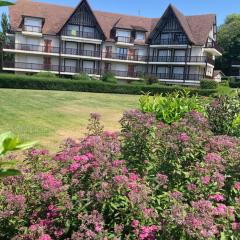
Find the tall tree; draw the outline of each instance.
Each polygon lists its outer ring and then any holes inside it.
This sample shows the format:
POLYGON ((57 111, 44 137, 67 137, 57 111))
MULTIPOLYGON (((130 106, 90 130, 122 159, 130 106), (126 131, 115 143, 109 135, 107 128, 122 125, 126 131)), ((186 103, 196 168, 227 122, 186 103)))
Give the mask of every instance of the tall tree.
POLYGON ((238 60, 240 64, 240 14, 230 14, 226 19, 224 23, 224 24, 219 27, 218 36, 218 45, 224 49, 222 58, 218 59, 216 63, 216 67, 222 70, 225 74, 230 75, 232 75, 232 69, 231 67, 234 62, 238 62, 238 60))
POLYGON ((1 20, 1 29, 0 36, 0 40, 4 42, 6 41, 6 33, 10 30, 10 26, 8 17, 6 13, 2 13, 1 20))
POLYGON ((0 7, 13 5, 13 3, 8 1, 4 1, 0 0, 0 7))

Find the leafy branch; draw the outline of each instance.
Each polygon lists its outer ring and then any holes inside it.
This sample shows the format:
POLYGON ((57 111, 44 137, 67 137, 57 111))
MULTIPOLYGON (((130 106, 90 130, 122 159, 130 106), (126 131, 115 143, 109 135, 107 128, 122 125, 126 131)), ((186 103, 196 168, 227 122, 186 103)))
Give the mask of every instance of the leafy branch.
POLYGON ((13 176, 21 174, 21 172, 13 167, 16 165, 16 161, 2 161, 3 156, 4 156, 9 152, 20 150, 24 150, 30 148, 36 144, 36 142, 28 142, 24 143, 20 141, 18 137, 14 136, 11 132, 5 132, 7 133, 0 134, 0 178, 8 176, 13 176))

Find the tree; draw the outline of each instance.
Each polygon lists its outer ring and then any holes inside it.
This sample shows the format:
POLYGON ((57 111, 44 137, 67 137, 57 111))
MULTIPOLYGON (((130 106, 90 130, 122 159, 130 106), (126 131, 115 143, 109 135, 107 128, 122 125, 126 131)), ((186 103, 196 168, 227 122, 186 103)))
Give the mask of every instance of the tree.
POLYGON ((10 30, 10 26, 8 17, 6 13, 2 13, 1 20, 1 29, 2 31, 0 33, 0 40, 4 42, 6 41, 6 33, 10 30))
POLYGON ((8 6, 13 5, 13 3, 8 1, 4 1, 0 0, 0 7, 8 6))
POLYGON ((223 48, 223 54, 222 58, 217 60, 216 63, 216 67, 220 69, 227 75, 231 75, 232 72, 231 67, 234 62, 239 61, 240 64, 240 14, 230 14, 226 19, 224 23, 224 24, 219 27, 218 36, 218 43, 221 48, 223 48))

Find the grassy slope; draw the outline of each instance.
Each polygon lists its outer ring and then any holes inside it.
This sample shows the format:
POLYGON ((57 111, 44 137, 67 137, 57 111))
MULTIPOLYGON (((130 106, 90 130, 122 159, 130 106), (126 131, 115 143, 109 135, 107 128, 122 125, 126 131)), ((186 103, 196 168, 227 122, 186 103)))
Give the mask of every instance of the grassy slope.
POLYGON ((66 138, 69 137, 77 138, 86 132, 86 128, 88 117, 91 112, 99 112, 103 117, 103 121, 106 129, 115 130, 119 127, 118 122, 122 115, 123 111, 137 107, 138 101, 138 96, 105 94, 69 92, 47 91, 17 90, 0 89, 0 132, 9 131, 9 130, 17 134, 26 140, 31 139, 39 141, 41 145, 49 147, 53 149, 58 146, 61 141, 66 138))

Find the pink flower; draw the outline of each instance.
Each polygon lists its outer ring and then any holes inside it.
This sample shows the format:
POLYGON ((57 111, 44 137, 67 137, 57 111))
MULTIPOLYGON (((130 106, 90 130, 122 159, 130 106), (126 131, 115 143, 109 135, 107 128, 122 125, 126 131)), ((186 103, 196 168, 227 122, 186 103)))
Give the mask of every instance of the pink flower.
POLYGON ((140 240, 155 240, 156 238, 156 234, 158 230, 158 227, 155 225, 151 225, 153 226, 145 226, 141 227, 140 231, 140 235, 139 236, 140 240))
POLYGON ((159 172, 156 176, 157 181, 162 185, 163 185, 167 184, 169 180, 168 181, 168 176, 160 173, 159 172))
POLYGON ((204 185, 208 185, 210 182, 210 177, 208 176, 203 176, 205 177, 201 177, 201 180, 204 185))
POLYGON ((204 159, 207 164, 218 164, 222 163, 223 159, 218 154, 214 153, 208 153, 206 157, 204 159))
POLYGON ((213 211, 214 215, 220 216, 224 216, 227 215, 227 209, 226 205, 222 204, 218 204, 216 208, 215 207, 213 211))
POLYGON ((130 174, 129 179, 131 181, 137 181, 138 179, 138 175, 134 173, 130 173, 129 176, 130 174))
POLYGON ((47 234, 45 234, 41 236, 38 240, 52 240, 52 238, 47 234))
POLYGON ((234 188, 239 191, 240 191, 240 182, 236 182, 234 185, 234 188))
POLYGON ((89 159, 89 157, 85 155, 80 155, 82 156, 77 156, 73 157, 73 161, 74 160, 78 162, 82 162, 81 161, 87 162, 89 159))
POLYGON ((232 225, 232 230, 236 231, 239 230, 240 230, 240 223, 236 222, 235 221, 232 225))
POLYGON ((29 227, 30 231, 36 231, 38 229, 39 225, 38 224, 34 224, 29 227))
POLYGON ((214 200, 218 202, 220 202, 225 200, 225 197, 223 195, 219 194, 212 194, 214 195, 210 195, 209 198, 209 199, 214 200))
POLYGON ((61 181, 56 179, 51 173, 41 173, 40 176, 42 180, 42 185, 43 189, 48 190, 54 190, 59 189, 62 185, 61 181))
POLYGON ((135 228, 139 226, 139 221, 137 220, 133 220, 131 224, 132 227, 135 228))
POLYGON ((197 188, 198 187, 194 184, 188 184, 187 187, 188 191, 195 191, 197 188))
POLYGON ((182 133, 180 134, 178 139, 182 142, 187 142, 189 140, 189 136, 185 133, 182 133))
POLYGON ((80 164, 78 163, 72 163, 70 166, 69 171, 72 173, 76 172, 80 167, 80 164))
POLYGON ((96 224, 95 227, 95 231, 99 233, 100 232, 104 229, 103 228, 100 224, 96 224))

